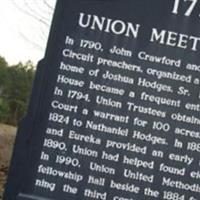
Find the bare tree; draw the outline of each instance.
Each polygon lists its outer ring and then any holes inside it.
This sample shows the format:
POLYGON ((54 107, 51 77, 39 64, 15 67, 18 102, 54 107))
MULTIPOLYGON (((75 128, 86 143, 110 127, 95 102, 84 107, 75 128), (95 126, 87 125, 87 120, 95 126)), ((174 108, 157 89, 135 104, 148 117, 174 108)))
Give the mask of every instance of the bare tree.
POLYGON ((43 50, 44 48, 43 44, 47 39, 50 25, 55 6, 56 0, 11 0, 13 5, 20 11, 24 14, 24 17, 27 17, 35 21, 35 27, 30 27, 29 29, 37 27, 39 30, 37 36, 34 34, 35 35, 27 34, 23 29, 23 27, 19 27, 19 33, 21 37, 28 42, 32 44, 36 48, 43 50))

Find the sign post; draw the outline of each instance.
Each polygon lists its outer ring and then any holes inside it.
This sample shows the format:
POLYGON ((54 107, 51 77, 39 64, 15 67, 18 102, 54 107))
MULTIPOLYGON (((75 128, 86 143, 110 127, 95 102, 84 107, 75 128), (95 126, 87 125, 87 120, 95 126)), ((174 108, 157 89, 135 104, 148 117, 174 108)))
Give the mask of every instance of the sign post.
POLYGON ((200 105, 199 101, 200 75, 200 62, 199 58, 200 46, 200 3, 196 0, 187 1, 177 0, 139 0, 58 0, 45 56, 38 66, 30 104, 27 114, 20 124, 12 161, 4 200, 38 200, 43 199, 68 200, 145 200, 200 200, 200 161, 199 157, 200 149, 200 105))

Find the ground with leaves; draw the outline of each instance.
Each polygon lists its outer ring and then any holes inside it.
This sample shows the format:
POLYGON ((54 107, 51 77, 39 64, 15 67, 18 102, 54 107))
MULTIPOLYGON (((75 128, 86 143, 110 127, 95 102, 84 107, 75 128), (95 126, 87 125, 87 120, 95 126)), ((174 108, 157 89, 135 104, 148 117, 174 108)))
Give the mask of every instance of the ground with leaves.
POLYGON ((12 150, 14 142, 16 130, 16 128, 14 127, 2 124, 0 124, 0 200, 2 199, 3 192, 5 183, 6 182, 6 178, 8 171, 9 164, 12 152, 12 150))

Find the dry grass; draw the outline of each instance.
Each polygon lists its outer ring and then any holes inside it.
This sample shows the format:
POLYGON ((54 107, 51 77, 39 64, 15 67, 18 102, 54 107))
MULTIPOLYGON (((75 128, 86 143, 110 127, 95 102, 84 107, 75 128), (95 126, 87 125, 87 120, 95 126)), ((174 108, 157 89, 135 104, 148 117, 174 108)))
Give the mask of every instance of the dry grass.
POLYGON ((13 145, 16 131, 16 128, 14 127, 2 124, 0 124, 0 200, 2 199, 3 192, 6 180, 6 178, 8 170, 10 160, 12 152, 13 145))

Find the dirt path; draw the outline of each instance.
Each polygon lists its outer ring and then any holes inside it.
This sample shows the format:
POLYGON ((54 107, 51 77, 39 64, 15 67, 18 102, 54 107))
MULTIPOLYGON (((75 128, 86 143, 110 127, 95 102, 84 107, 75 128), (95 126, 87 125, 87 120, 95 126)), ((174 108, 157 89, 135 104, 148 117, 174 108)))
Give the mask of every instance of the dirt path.
POLYGON ((0 124, 0 200, 2 199, 3 192, 7 174, 10 160, 12 152, 13 145, 16 131, 16 128, 14 127, 2 124, 0 124))

